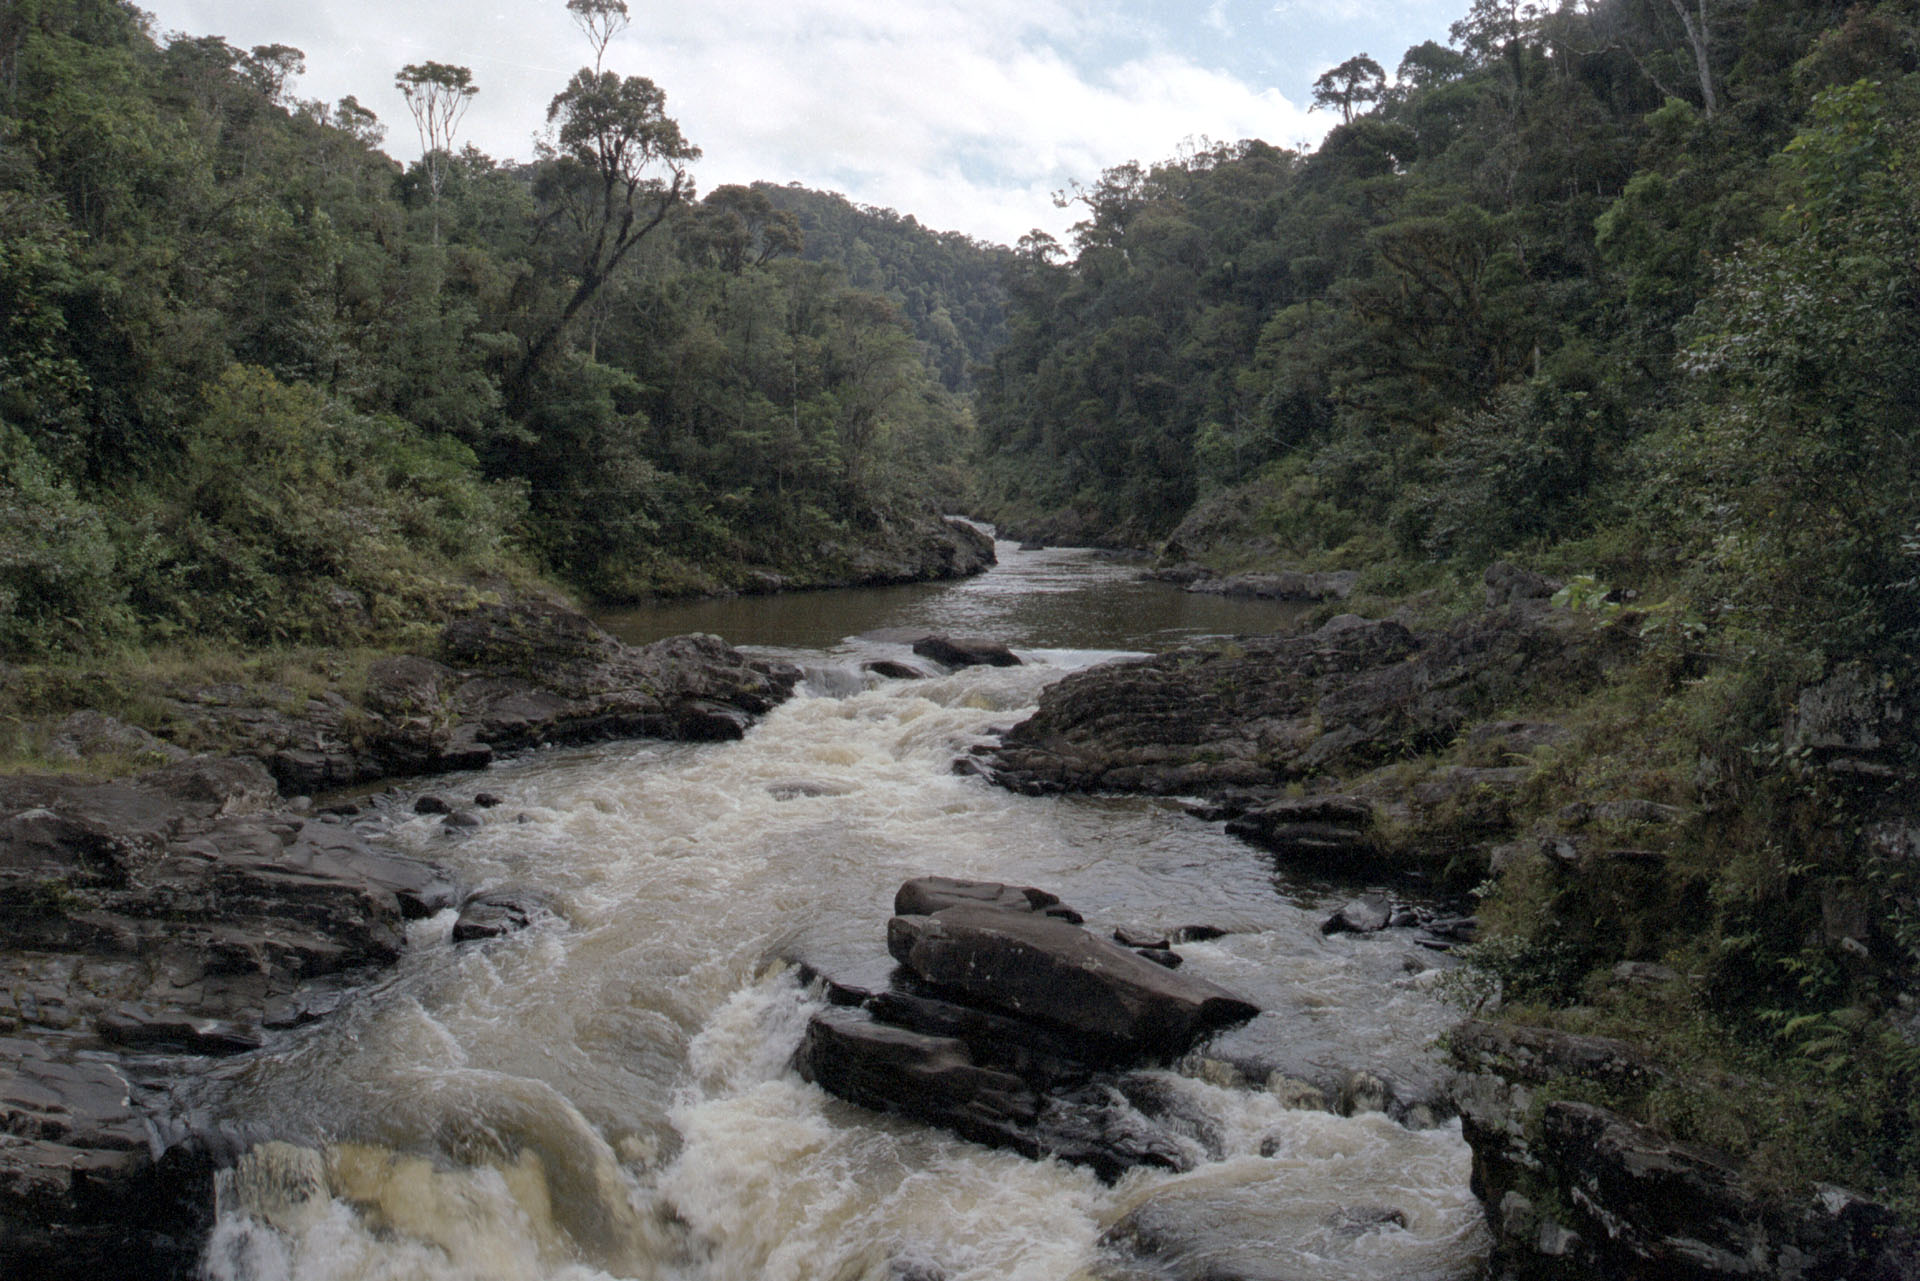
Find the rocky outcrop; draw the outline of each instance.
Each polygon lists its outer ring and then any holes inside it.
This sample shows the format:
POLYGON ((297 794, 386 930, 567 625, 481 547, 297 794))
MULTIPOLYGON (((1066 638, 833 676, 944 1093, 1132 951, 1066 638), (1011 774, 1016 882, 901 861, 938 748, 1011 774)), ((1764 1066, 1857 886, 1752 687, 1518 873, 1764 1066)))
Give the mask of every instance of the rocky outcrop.
POLYGON ((1338 617, 1309 635, 1274 635, 1211 643, 1078 672, 1047 688, 1036 714, 980 754, 987 773, 1004 786, 1028 792, 1105 790, 1180 795, 1277 786, 1312 776, 1405 758, 1446 745, 1477 716, 1530 689, 1576 687, 1590 683, 1632 643, 1627 630, 1600 627, 1563 611, 1512 609, 1474 616, 1441 631, 1417 635, 1398 622, 1338 617))
MULTIPOLYGON (((96 714, 70 716, 57 727, 53 749, 93 763, 150 762, 159 767, 122 782, 0 777, 0 1254, 13 1276, 189 1276, 212 1212, 212 1170, 257 1137, 227 1134, 221 1101, 233 1075, 216 1065, 271 1044, 277 1033, 332 1013, 403 951, 406 921, 455 907, 461 897, 440 868, 372 846, 344 821, 358 805, 282 807, 281 791, 300 793, 388 776, 484 766, 499 752, 613 736, 734 739, 797 683, 798 670, 751 662, 712 636, 681 637, 637 649, 622 644, 579 615, 540 601, 478 607, 445 627, 437 655, 388 657, 371 665, 362 690, 341 686, 308 693, 232 685, 172 692, 166 721, 173 743, 96 714), (189 756, 187 746, 217 747, 224 756, 189 756)), ((528 926, 543 909, 538 894, 501 891, 467 899, 455 930, 458 939, 485 939, 528 926)), ((470 811, 422 797, 452 831, 485 821, 470 811)))
POLYGON ((1800 1198, 1765 1188, 1750 1179, 1734 1157, 1702 1145, 1679 1142, 1604 1106, 1567 1097, 1569 1084, 1626 1100, 1665 1076, 1665 1068, 1623 1041, 1469 1020, 1451 1035, 1452 1054, 1463 1070, 1454 1087, 1465 1136, 1473 1151, 1473 1183, 1496 1239, 1496 1271, 1527 1281, 1580 1281, 1598 1275, 1630 1281, 1719 1281, 1742 1276, 1789 1281, 1905 1281, 1920 1258, 1920 1240, 1898 1228, 1890 1210, 1843 1189, 1823 1186, 1800 1198))
POLYGON ((1087 1059, 1120 1063, 1176 1057, 1204 1032, 1253 1017, 1257 1008, 1206 981, 1182 975, 1066 921, 1031 912, 1011 912, 991 906, 957 906, 925 916, 895 916, 888 924, 888 951, 921 980, 966 1002, 1027 1020, 1080 1041, 1087 1059))
POLYGON ((740 738, 753 719, 788 696, 800 677, 796 668, 749 660, 714 636, 681 636, 642 647, 626 646, 577 613, 544 602, 523 601, 476 607, 444 627, 437 656, 397 656, 374 662, 357 697, 336 688, 304 696, 288 690, 222 686, 179 692, 169 706, 175 737, 264 761, 283 790, 299 795, 390 777, 485 767, 498 754, 549 744, 634 736, 705 740, 740 738))
POLYGON ((1045 890, 928 877, 902 886, 896 905, 928 911, 895 916, 888 924, 889 950, 903 968, 879 987, 828 982, 836 1007, 814 1017, 795 1059, 802 1076, 851 1101, 945 1127, 971 1140, 1086 1165, 1108 1180, 1139 1164, 1189 1169, 1194 1148, 1166 1118, 1171 1102, 1157 1086, 1127 1069, 1177 1056, 1211 1031, 1258 1014, 1257 1008, 1205 980, 1182 975, 1075 924, 1079 917, 1045 890))
POLYGON ((273 780, 256 762, 190 759, 120 784, 27 777, 0 778, 0 1171, 0 1253, 21 1276, 123 1275, 187 1276, 212 1211, 212 1170, 224 1142, 218 1119, 222 1075, 209 1071, 214 1060, 260 1048, 279 1030, 320 1017, 404 948, 404 921, 454 905, 456 890, 439 868, 373 847, 339 821, 276 809, 273 780))
POLYGON ((1418 634, 1396 621, 1339 616, 1310 634, 1237 638, 1079 671, 1047 688, 1034 715, 955 765, 1020 792, 1108 791, 1208 798, 1194 812, 1273 852, 1279 862, 1302 873, 1354 879, 1403 876, 1471 883, 1483 876, 1497 844, 1512 835, 1512 799, 1530 771, 1527 753, 1566 737, 1552 724, 1479 719, 1534 691, 1562 694, 1590 685, 1633 650, 1634 629, 1608 626, 1528 598, 1518 605, 1469 617, 1443 629, 1418 634), (1458 739, 1470 759, 1502 763, 1407 766, 1410 759, 1447 750, 1458 739))

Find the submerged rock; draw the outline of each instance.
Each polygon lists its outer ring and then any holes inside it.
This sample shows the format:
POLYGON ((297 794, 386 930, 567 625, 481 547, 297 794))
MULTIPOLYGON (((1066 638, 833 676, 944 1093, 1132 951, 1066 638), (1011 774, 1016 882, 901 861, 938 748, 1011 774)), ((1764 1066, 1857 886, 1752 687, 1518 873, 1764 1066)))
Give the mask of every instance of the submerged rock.
POLYGON ((495 938, 526 929, 535 916, 548 909, 544 897, 533 891, 517 890, 501 890, 472 895, 463 902, 451 933, 454 942, 464 942, 495 938))
POLYGON ((983 638, 957 638, 942 634, 924 636, 912 643, 913 652, 950 668, 977 666, 1020 666, 1022 661, 1003 643, 983 638))

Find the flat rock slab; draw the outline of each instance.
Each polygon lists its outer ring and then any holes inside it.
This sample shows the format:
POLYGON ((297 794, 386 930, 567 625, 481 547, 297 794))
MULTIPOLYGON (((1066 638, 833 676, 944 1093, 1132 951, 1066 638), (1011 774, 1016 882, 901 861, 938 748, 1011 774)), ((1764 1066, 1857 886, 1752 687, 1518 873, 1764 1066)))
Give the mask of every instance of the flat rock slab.
POLYGON ((951 907, 978 907, 1051 916, 1079 925, 1083 917, 1050 892, 1032 887, 1019 887, 996 882, 977 881, 937 876, 914 878, 904 883, 895 895, 894 912, 897 916, 929 915, 951 907))
POLYGON ((1207 1032, 1253 1017, 1259 1008, 1213 983, 1170 970, 1072 924, 1046 916, 978 907, 950 907, 927 916, 896 916, 888 924, 888 948, 893 957, 925 982, 967 1001, 1085 1038, 1089 1055, 1098 1060, 1115 1061, 1176 1057, 1207 1032))

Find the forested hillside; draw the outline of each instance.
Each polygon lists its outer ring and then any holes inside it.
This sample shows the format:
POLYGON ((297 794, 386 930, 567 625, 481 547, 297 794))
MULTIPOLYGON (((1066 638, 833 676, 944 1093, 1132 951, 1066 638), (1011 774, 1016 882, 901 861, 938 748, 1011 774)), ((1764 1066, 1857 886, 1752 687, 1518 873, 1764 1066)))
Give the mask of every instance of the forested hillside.
POLYGON ((843 197, 799 187, 759 183, 753 188, 797 220, 803 239, 801 258, 839 265, 853 287, 880 294, 896 305, 911 325, 945 387, 960 393, 971 389, 974 366, 987 362, 1006 338, 1006 274, 1013 261, 1012 250, 975 241, 961 233, 932 233, 911 216, 890 210, 856 205, 843 197))
POLYGON ((1510 1018, 1652 1046, 1674 1072, 1638 1096, 1596 1085, 1564 1086, 1672 1134, 1735 1151, 1763 1184, 1829 1179, 1920 1207, 1920 860, 1916 862, 1920 609, 1920 7, 1788 0, 1608 1, 1560 7, 1476 0, 1450 41, 1409 49, 1393 69, 1360 54, 1321 78, 1315 97, 1341 121, 1310 156, 1250 141, 1110 170, 1078 194, 1085 213, 1066 246, 1037 235, 1019 245, 1008 342, 979 381, 983 492, 992 515, 1043 537, 1149 547, 1220 569, 1358 570, 1357 609, 1428 620, 1482 608, 1482 572, 1503 559, 1562 580, 1554 607, 1593 619, 1635 654, 1599 691, 1505 709, 1558 735, 1555 746, 1495 756, 1460 742, 1403 768, 1413 771, 1524 765, 1528 780, 1510 800, 1461 799, 1462 830, 1492 814, 1514 842, 1478 866, 1482 974, 1498 981, 1510 1018))
MULTIPOLYGON (((660 89, 643 78, 586 70, 554 88, 546 147, 531 164, 499 163, 458 141, 459 112, 478 87, 465 69, 427 61, 399 70, 429 151, 405 169, 378 149, 388 130, 413 131, 415 120, 379 121, 351 97, 331 105, 299 97, 300 51, 280 45, 238 50, 217 36, 160 35, 121 0, 18 0, 0 9, 0 361, 0 651, 15 655, 87 652, 177 638, 246 643, 361 640, 432 611, 477 575, 552 575, 597 598, 855 578, 891 554, 910 559, 933 514, 957 500, 970 412, 932 373, 906 317, 934 335, 942 377, 955 387, 996 322, 989 250, 885 217, 886 264, 929 255, 961 293, 849 263, 872 287, 807 253, 800 223, 757 191, 729 186, 695 197, 696 145, 681 135, 660 89)), ((852 255, 864 216, 847 214, 834 232, 852 255)))

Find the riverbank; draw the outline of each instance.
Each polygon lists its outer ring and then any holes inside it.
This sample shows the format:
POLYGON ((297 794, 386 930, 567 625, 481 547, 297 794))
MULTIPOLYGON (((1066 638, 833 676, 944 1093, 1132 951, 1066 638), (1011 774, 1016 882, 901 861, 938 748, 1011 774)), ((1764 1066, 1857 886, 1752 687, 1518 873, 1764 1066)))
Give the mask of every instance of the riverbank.
POLYGON ((1194 798, 1192 812, 1270 851, 1282 869, 1356 885, 1402 883, 1468 894, 1480 907, 1464 929, 1462 996, 1486 1017, 1453 1037, 1460 1106, 1503 1277, 1910 1277, 1917 1266, 1914 952, 1899 923, 1914 910, 1911 883, 1898 877, 1914 821, 1898 760, 1907 723, 1892 686, 1847 673, 1804 689, 1783 732, 1793 766, 1716 779, 1681 717, 1708 715, 1733 674, 1703 672, 1666 647, 1661 616, 1563 592, 1560 584, 1499 564, 1486 573, 1484 605, 1441 624, 1337 615, 1309 634, 1204 643, 1076 674, 1048 689, 1036 713, 960 763, 1022 793, 1123 792, 1194 798), (1831 832, 1836 869, 1852 854, 1884 870, 1872 884, 1802 869, 1766 886, 1739 882, 1764 872, 1769 822, 1842 822, 1863 825, 1831 832), (1795 1023, 1763 963, 1768 934, 1785 932, 1804 985, 1810 967, 1846 967, 1853 1003, 1795 1023), (1780 776, 1820 807, 1790 820, 1780 776), (1759 923, 1747 914, 1763 901, 1786 919, 1759 923))
MULTIPOLYGON (((0 1108, 0 1258, 36 1277, 121 1275, 137 1259, 148 1276, 190 1275, 213 1222, 213 1173, 251 1146, 255 1136, 228 1124, 226 1059, 260 1048, 272 1034, 332 1015, 403 955, 407 921, 464 905, 468 892, 447 869, 382 848, 351 821, 366 807, 353 801, 316 808, 311 794, 385 779, 480 768, 504 752, 617 737, 731 739, 793 691, 797 669, 747 659, 712 636, 683 637, 640 648, 624 646, 580 616, 546 602, 481 605, 445 626, 434 654, 383 656, 354 669, 361 679, 305 690, 272 684, 158 685, 139 691, 152 716, 144 727, 86 708, 54 721, 49 751, 72 755, 73 773, 0 776, 0 1108)), ((479 796, 446 814, 448 828, 481 826, 489 797, 479 796)))

